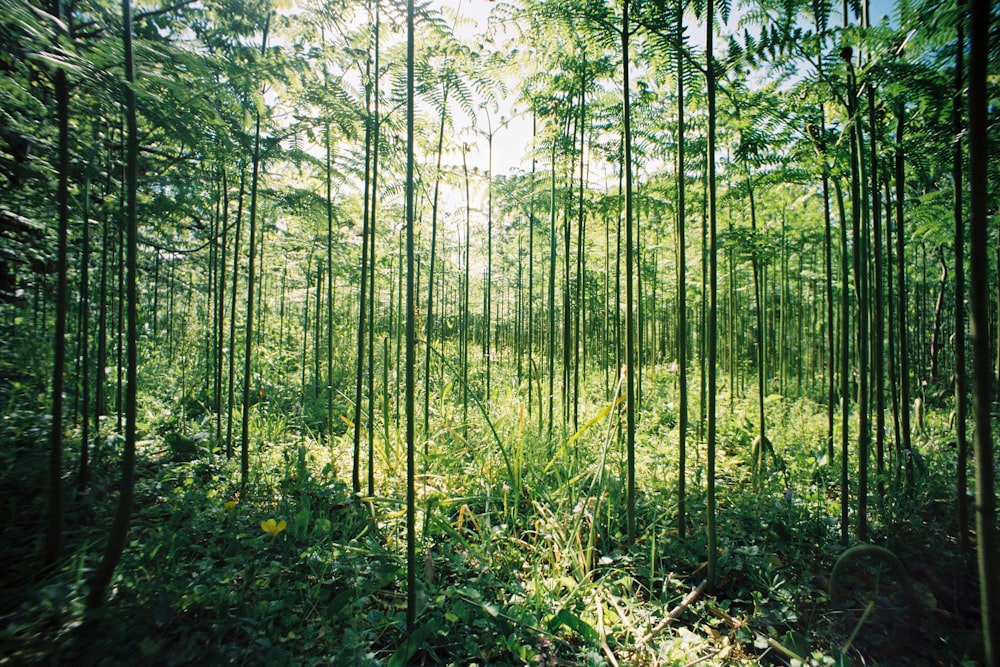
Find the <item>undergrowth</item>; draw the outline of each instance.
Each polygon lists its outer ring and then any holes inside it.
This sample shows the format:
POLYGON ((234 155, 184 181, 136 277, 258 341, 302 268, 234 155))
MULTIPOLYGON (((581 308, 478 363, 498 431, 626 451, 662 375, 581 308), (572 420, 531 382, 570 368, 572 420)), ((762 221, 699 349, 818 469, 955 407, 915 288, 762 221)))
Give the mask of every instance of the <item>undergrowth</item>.
MULTIPOLYGON (((839 541, 839 490, 835 470, 824 457, 825 411, 806 399, 767 398, 772 449, 758 484, 750 483, 755 400, 724 396, 720 402, 719 513, 719 580, 715 588, 680 604, 705 576, 704 447, 691 427, 686 537, 680 539, 677 523, 677 425, 669 387, 654 385, 645 395, 638 440, 638 540, 625 544, 625 481, 619 402, 585 406, 578 430, 564 428, 552 439, 513 391, 494 399, 489 421, 473 406, 468 426, 458 422, 462 412, 444 401, 435 405, 426 452, 420 451, 417 519, 421 559, 416 634, 405 634, 404 448, 394 423, 380 425, 374 444, 375 493, 353 493, 350 487, 351 430, 317 436, 315 418, 294 418, 263 401, 253 409, 250 483, 240 490, 238 461, 225 459, 223 444, 210 435, 214 416, 190 399, 183 411, 152 396, 144 401, 135 517, 108 604, 97 613, 84 609, 87 578, 99 557, 115 498, 119 438, 103 425, 88 491, 69 498, 66 556, 55 569, 38 574, 39 537, 46 510, 43 498, 45 422, 34 411, 8 409, 3 428, 4 567, 0 664, 497 665, 884 664, 975 664, 978 634, 975 579, 954 538, 954 456, 943 415, 930 414, 917 438, 920 463, 915 487, 872 494, 872 542, 892 552, 904 564, 904 577, 878 559, 856 557, 843 565, 835 592, 830 590, 830 573, 845 547, 839 541), (673 623, 660 623, 674 609, 673 623)), ((69 494, 75 461, 69 448, 65 484, 69 494)))

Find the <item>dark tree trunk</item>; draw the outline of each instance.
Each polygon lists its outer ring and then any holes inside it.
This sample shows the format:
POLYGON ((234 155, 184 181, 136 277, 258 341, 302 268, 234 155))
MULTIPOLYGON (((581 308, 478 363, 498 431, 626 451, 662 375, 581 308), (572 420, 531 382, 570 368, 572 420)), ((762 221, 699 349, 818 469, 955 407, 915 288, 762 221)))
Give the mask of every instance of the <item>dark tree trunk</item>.
MULTIPOLYGON (((960 546, 964 554, 969 554, 971 550, 969 531, 968 503, 968 473, 967 410, 968 390, 967 383, 965 305, 966 296, 965 279, 965 219, 963 209, 963 179, 964 169, 961 137, 964 131, 962 113, 964 93, 964 21, 960 20, 957 25, 955 86, 953 94, 953 158, 952 171, 954 187, 954 213, 955 295, 954 328, 955 365, 954 369, 955 385, 955 417, 957 452, 957 515, 960 546)), ((957 0, 958 9, 964 10, 967 0, 957 0)))
POLYGON ((970 51, 968 98, 969 111, 970 197, 970 292, 971 310, 970 327, 973 363, 974 419, 974 443, 976 466, 976 524, 981 612, 984 637, 985 664, 991 667, 1000 663, 1000 557, 997 544, 996 505, 991 406, 993 396, 989 324, 988 193, 988 108, 987 85, 991 4, 990 0, 971 0, 970 51))
MULTIPOLYGON (((58 118, 57 180, 56 206, 58 217, 56 311, 53 370, 48 486, 48 516, 43 561, 46 566, 53 565, 60 555, 62 542, 63 506, 62 471, 63 399, 66 351, 67 313, 69 308, 68 285, 69 172, 70 168, 69 139, 69 85, 65 71, 58 68, 53 77, 58 118)), ((55 0, 53 14, 62 21, 64 17, 61 0, 55 0)))
POLYGON ((138 353, 137 348, 137 277, 137 249, 138 239, 137 226, 138 136, 134 82, 131 9, 130 0, 123 0, 123 18, 126 85, 124 89, 127 130, 125 181, 126 201, 125 216, 126 242, 126 287, 127 321, 126 337, 127 351, 126 365, 127 381, 125 400, 125 438, 122 459, 118 501, 108 540, 101 561, 91 576, 87 604, 88 608, 93 609, 103 605, 107 588, 126 545, 129 525, 133 509, 135 479, 138 353))

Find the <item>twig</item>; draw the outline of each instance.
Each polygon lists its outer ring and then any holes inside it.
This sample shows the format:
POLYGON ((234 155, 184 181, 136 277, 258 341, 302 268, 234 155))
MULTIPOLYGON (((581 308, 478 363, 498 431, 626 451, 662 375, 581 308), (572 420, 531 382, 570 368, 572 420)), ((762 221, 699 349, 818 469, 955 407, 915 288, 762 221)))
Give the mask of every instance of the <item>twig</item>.
POLYGON ((668 625, 679 617, 683 611, 699 597, 707 588, 707 579, 701 582, 696 588, 692 589, 678 605, 673 609, 637 643, 637 648, 645 645, 663 631, 668 625))
POLYGON ((692 667, 700 663, 708 660, 719 655, 726 648, 720 648, 709 653, 690 662, 685 664, 684 667, 692 667))
POLYGON ((847 641, 841 650, 845 655, 852 645, 863 625, 874 608, 875 603, 874 600, 869 602, 867 606, 847 641))
MULTIPOLYGON (((791 649, 790 649, 782 644, 777 640, 771 637, 767 637, 767 642, 770 647, 781 653, 788 658, 798 661, 803 664, 807 664, 807 660, 791 649)), ((764 636, 759 633, 755 633, 759 636, 764 636)))
POLYGON ((788 658, 797 660, 805 664, 807 660, 799 655, 793 650, 787 647, 773 637, 769 637, 753 628, 749 623, 735 618, 728 614, 725 610, 715 607, 709 607, 709 613, 721 619, 732 629, 736 629, 742 627, 747 627, 754 633, 755 637, 765 639, 769 647, 782 654, 788 658))
POLYGON ((744 621, 734 618, 724 610, 714 605, 708 608, 710 614, 722 620, 732 629, 737 629, 742 627, 747 624, 744 621))
POLYGON ((598 623, 598 630, 600 639, 601 647, 606 656, 613 667, 620 667, 613 652, 610 648, 607 642, 603 614, 603 603, 599 593, 597 599, 596 612, 598 623))
POLYGON ((537 634, 565 644, 570 646, 570 642, 554 633, 509 615, 498 609, 490 609, 485 606, 483 602, 474 600, 466 596, 460 594, 457 598, 472 606, 481 609, 491 616, 501 618, 513 624, 527 629, 537 634))

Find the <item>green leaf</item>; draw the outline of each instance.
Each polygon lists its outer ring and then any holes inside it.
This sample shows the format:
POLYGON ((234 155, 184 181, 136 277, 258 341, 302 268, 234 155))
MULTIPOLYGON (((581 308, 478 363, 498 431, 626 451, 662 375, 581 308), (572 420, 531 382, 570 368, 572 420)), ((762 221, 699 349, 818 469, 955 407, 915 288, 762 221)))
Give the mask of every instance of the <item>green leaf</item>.
POLYGON ((599 639, 599 634, 592 626, 583 620, 576 614, 567 609, 563 609, 548 622, 548 629, 552 632, 558 631, 559 627, 564 625, 584 638, 587 642, 596 643, 599 639))
POLYGON ((436 630, 438 623, 431 622, 421 626, 409 635, 403 643, 393 654, 387 663, 387 667, 405 667, 423 643, 426 638, 436 630))

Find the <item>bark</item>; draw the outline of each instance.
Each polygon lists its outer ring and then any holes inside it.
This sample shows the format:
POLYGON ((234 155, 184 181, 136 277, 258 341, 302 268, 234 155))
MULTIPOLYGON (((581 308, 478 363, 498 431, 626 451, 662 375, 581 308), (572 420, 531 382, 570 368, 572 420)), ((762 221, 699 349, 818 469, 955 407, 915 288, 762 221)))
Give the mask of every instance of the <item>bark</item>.
POLYGON ((127 132, 125 179, 126 202, 125 215, 126 251, 126 300, 127 316, 126 343, 125 436, 121 465, 121 477, 117 506, 102 559, 91 577, 87 603, 88 608, 93 609, 103 605, 108 586, 126 545, 129 525, 133 509, 135 477, 137 403, 137 368, 138 364, 137 341, 137 273, 137 227, 136 196, 138 176, 138 136, 135 93, 133 88, 134 74, 132 41, 131 6, 130 0, 123 0, 123 18, 126 86, 125 91, 125 105, 127 132))
POLYGON ((972 308, 970 322, 971 343, 973 358, 974 426, 974 445, 976 464, 976 520, 981 611, 984 641, 985 664, 991 667, 1000 663, 1000 556, 997 545, 996 507, 991 409, 993 395, 989 329, 988 195, 988 166, 989 152, 987 126, 987 71, 989 55, 990 0, 971 0, 970 51, 968 98, 970 209, 970 299, 972 308))

